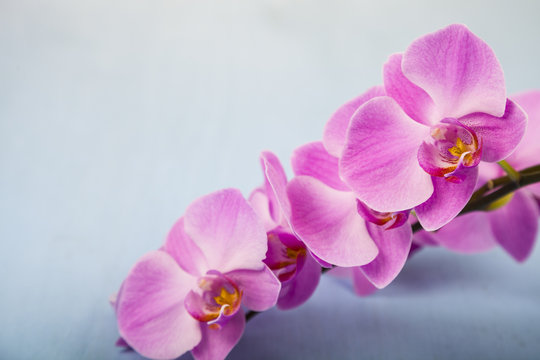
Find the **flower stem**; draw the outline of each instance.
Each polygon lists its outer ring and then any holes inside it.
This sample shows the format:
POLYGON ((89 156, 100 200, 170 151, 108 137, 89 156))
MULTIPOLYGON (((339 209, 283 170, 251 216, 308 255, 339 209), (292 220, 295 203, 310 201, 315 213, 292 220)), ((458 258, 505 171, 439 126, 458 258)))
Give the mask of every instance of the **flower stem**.
POLYGON ((515 182, 515 183, 519 183, 521 177, 519 172, 514 169, 507 161, 503 160, 502 160, 498 162, 498 165, 507 173, 511 180, 515 182))

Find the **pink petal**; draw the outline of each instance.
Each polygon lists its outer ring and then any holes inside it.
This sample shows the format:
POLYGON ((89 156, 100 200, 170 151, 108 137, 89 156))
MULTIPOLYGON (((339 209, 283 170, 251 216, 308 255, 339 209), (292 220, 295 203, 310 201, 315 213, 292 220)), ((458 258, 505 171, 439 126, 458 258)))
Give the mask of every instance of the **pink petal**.
POLYGON ((521 142, 520 142, 515 151, 507 160, 511 164, 518 169, 522 169, 528 167, 533 166, 538 164, 540 151, 540 141, 538 141, 538 134, 540 134, 540 90, 531 91, 522 93, 512 96, 512 99, 524 110, 528 116, 527 128, 521 142))
POLYGON ((502 69, 491 48, 483 41, 475 35, 464 25, 454 24, 433 33, 421 37, 413 42, 406 51, 403 57, 402 66, 403 74, 412 82, 424 90, 435 102, 441 118, 449 117, 458 118, 471 113, 480 112, 500 117, 504 114, 506 99, 506 93, 502 69))
POLYGON ((385 91, 383 86, 376 86, 369 89, 363 94, 349 101, 340 107, 331 117, 325 127, 323 135, 323 142, 326 149, 330 154, 336 157, 340 157, 342 151, 346 141, 346 133, 352 116, 357 109, 363 104, 374 97, 385 95, 385 91))
POLYGON ((532 251, 538 232, 538 220, 540 215, 538 207, 534 198, 528 194, 526 190, 522 190, 514 193, 512 200, 504 206, 494 211, 488 213, 491 226, 496 241, 518 262, 523 262, 528 258, 532 251))
POLYGON ((356 294, 360 296, 366 296, 370 295, 378 290, 367 278, 363 272, 361 267, 354 267, 351 268, 353 284, 353 288, 356 294))
POLYGON ((451 182, 442 177, 432 177, 434 189, 433 195, 425 202, 414 208, 420 223, 425 230, 432 231, 436 230, 443 226, 455 218, 460 211, 464 208, 474 191, 478 176, 478 167, 463 168, 464 180, 459 183, 451 182))
POLYGON ((201 324, 200 327, 202 334, 202 340, 192 351, 193 357, 197 360, 222 360, 226 358, 229 353, 239 341, 243 333, 245 325, 245 316, 242 311, 238 311, 221 329, 211 329, 205 324, 201 324))
POLYGON ((331 188, 314 178, 303 176, 299 176, 292 179, 289 184, 287 190, 292 209, 291 223, 295 232, 312 252, 326 262, 341 266, 352 266, 363 265, 373 260, 379 251, 369 236, 364 221, 356 211, 356 199, 352 193, 339 191, 331 188))
POLYGON ((429 126, 441 120, 436 112, 435 105, 433 101, 425 91, 411 82, 403 74, 401 69, 402 59, 402 54, 395 54, 390 57, 388 61, 384 66, 384 79, 385 89, 388 95, 394 99, 399 104, 406 114, 416 121, 429 126))
POLYGON ((262 269, 267 246, 266 233, 262 224, 253 210, 237 189, 226 189, 201 197, 190 205, 185 213, 184 222, 185 231, 206 256, 208 265, 211 269, 218 270, 223 273, 237 269, 262 269))
POLYGON ((474 131, 481 140, 482 146, 482 161, 495 162, 506 158, 514 150, 521 140, 524 134, 527 123, 527 117, 523 110, 512 101, 508 99, 505 114, 501 117, 496 117, 486 114, 479 113, 468 115, 458 120, 460 122, 474 130, 474 131))
POLYGON ((264 311, 276 304, 279 294, 281 288, 281 284, 274 274, 266 266, 261 270, 256 271, 252 270, 238 270, 227 273, 226 276, 235 282, 243 293, 242 298, 242 303, 251 310, 258 311, 264 311))
POLYGON ((259 218, 263 223, 266 231, 269 231, 273 229, 277 226, 276 222, 273 220, 270 214, 270 205, 268 196, 266 194, 266 190, 263 190, 263 188, 258 188, 251 192, 248 200, 253 209, 259 218))
POLYGON ((187 272, 195 276, 199 276, 205 274, 207 270, 209 270, 206 259, 200 249, 184 231, 184 219, 180 218, 172 227, 168 235, 162 250, 165 251, 174 258, 180 267, 187 272))
POLYGON ((290 280, 282 284, 282 289, 277 303, 277 307, 282 310, 292 309, 302 304, 308 300, 314 292, 319 282, 321 271, 321 267, 319 264, 308 252, 304 257, 302 266, 297 272, 295 276, 290 280))
POLYGON ((117 301, 117 314, 119 331, 121 336, 132 348, 145 357, 160 359, 173 359, 190 350, 200 342, 201 338, 199 323, 189 315, 184 306, 184 298, 195 284, 196 279, 182 270, 173 258, 163 251, 154 251, 143 256, 132 269, 123 284, 122 291, 117 301))
POLYGON ((434 233, 430 233, 432 238, 436 240, 441 245, 453 251, 460 253, 473 253, 482 252, 493 248, 496 244, 489 225, 488 216, 487 212, 473 212, 457 217, 438 231, 434 233))
POLYGON ((429 128, 410 119, 393 99, 388 97, 378 97, 367 102, 354 114, 349 129, 347 143, 340 161, 340 170, 342 178, 354 191, 360 200, 376 211, 385 212, 391 212, 409 209, 427 200, 433 192, 433 187, 430 176, 420 167, 417 157, 417 152, 425 137, 429 136, 429 128))
POLYGON ((335 189, 345 191, 350 191, 349 187, 339 178, 339 159, 329 154, 324 147, 321 141, 306 144, 294 150, 291 160, 293 171, 296 175, 305 175, 313 177, 321 181, 325 184, 335 189))
POLYGON ((284 221, 283 216, 287 219, 290 215, 290 207, 286 193, 287 178, 284 170, 279 160, 276 155, 269 151, 263 151, 260 156, 261 162, 265 176, 265 186, 267 194, 269 198, 270 211, 275 222, 279 224, 284 221))
POLYGON ((384 288, 395 279, 403 267, 408 257, 412 241, 412 233, 411 226, 407 224, 394 229, 385 230, 380 226, 371 223, 367 223, 367 227, 372 239, 374 240, 379 250, 378 256, 370 263, 361 267, 367 279, 373 283, 378 288, 384 288))

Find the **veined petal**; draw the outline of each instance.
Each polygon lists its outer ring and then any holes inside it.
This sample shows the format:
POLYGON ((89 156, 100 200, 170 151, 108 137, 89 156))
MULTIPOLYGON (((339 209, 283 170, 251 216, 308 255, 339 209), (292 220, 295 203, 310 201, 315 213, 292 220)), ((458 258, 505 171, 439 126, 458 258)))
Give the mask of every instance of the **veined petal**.
POLYGON ((495 162, 504 159, 511 153, 512 153, 523 137, 527 124, 527 116, 523 110, 515 103, 511 100, 507 100, 506 110, 502 117, 495 117, 487 114, 477 113, 469 115, 459 119, 460 122, 474 130, 474 131, 481 140, 482 144, 482 160, 488 162, 495 162))
POLYGON ((166 252, 174 258, 180 267, 189 273, 195 276, 199 276, 205 274, 207 270, 209 270, 205 257, 201 250, 185 232, 184 227, 184 219, 180 218, 172 227, 168 235, 162 250, 166 252))
POLYGON ((515 95, 511 97, 525 112, 528 116, 527 128, 521 142, 519 144, 516 149, 509 158, 505 159, 518 170, 538 164, 540 149, 540 141, 538 141, 538 134, 540 134, 540 90, 534 90, 515 95))
POLYGON ((201 333, 198 321, 191 317, 184 306, 184 298, 194 285, 196 278, 183 271, 169 254, 162 251, 154 251, 142 257, 133 268, 124 282, 116 307, 119 331, 122 338, 134 349, 143 356, 156 359, 173 359, 190 350, 201 341, 201 333))
POLYGON ((376 211, 387 212, 406 210, 424 202, 433 194, 433 187, 430 176, 420 167, 417 157, 418 150, 423 141, 429 134, 429 127, 420 124, 409 118, 391 97, 378 97, 369 101, 359 108, 353 116, 348 133, 348 139, 340 163, 340 172, 343 179, 354 191, 360 200, 376 211))
POLYGON ((464 208, 474 191, 478 175, 478 167, 463 168, 462 173, 464 180, 459 183, 451 182, 442 177, 432 177, 434 190, 432 196, 425 202, 414 208, 418 219, 424 229, 429 231, 433 231, 438 229, 446 224, 456 217, 459 212, 464 208))
POLYGON ((185 231, 202 251, 206 258, 209 268, 225 273, 237 269, 248 269, 257 270, 263 268, 263 261, 267 248, 267 242, 266 233, 262 224, 254 211, 237 189, 226 189, 201 197, 190 205, 185 213, 184 222, 185 231))
POLYGON ((263 270, 238 270, 227 273, 226 275, 238 285, 243 294, 242 297, 242 303, 251 310, 258 311, 264 311, 275 305, 277 301, 281 287, 280 282, 268 267, 264 266, 263 270))
POLYGON ((352 192, 343 192, 330 188, 318 180, 307 176, 299 176, 292 179, 288 184, 287 191, 291 204, 291 222, 293 229, 311 251, 326 262, 340 266, 352 266, 363 265, 373 260, 378 253, 377 248, 367 232, 364 221, 356 211, 356 200, 352 192))
POLYGON ((489 225, 488 214, 482 211, 480 212, 473 212, 457 217, 438 231, 434 233, 429 233, 432 239, 435 239, 436 242, 448 249, 460 253, 476 253, 485 251, 493 248, 496 244, 494 237, 489 225))
POLYGON ((303 259, 301 266, 297 271, 296 275, 291 279, 283 283, 279 298, 277 303, 277 307, 282 310, 292 309, 302 304, 310 298, 318 285, 321 273, 321 267, 317 261, 307 252, 303 259))
POLYGON ((503 71, 491 48, 482 40, 472 33, 465 25, 454 24, 435 32, 421 37, 411 44, 404 54, 402 64, 403 74, 412 82, 424 90, 433 99, 442 118, 448 117, 459 118, 465 115, 478 112, 485 113, 499 117, 504 115, 506 103, 506 94, 503 71))
POLYGON ((284 170, 279 160, 276 155, 269 151, 263 151, 260 156, 265 176, 265 185, 269 200, 270 211, 274 220, 278 224, 282 224, 284 220, 283 217, 287 220, 290 216, 290 205, 286 193, 287 178, 284 170))
POLYGON ((226 358, 229 353, 239 341, 243 333, 245 326, 245 316, 242 311, 238 311, 235 315, 230 318, 228 322, 221 327, 221 329, 214 329, 205 324, 201 324, 200 327, 202 334, 202 340, 192 351, 193 357, 197 360, 222 360, 226 358))
POLYGON ((270 204, 269 199, 264 188, 258 188, 253 190, 249 197, 249 202, 251 206, 257 215, 263 223, 266 231, 270 231, 277 226, 276 222, 271 217, 269 209, 270 209, 270 204))
POLYGON ((498 209, 488 213, 491 226, 496 241, 518 262, 523 262, 528 258, 532 251, 538 232, 538 220, 540 215, 538 207, 533 197, 529 195, 525 189, 514 193, 512 198, 509 203, 498 209))
POLYGON ((433 101, 423 89, 414 84, 404 76, 401 68, 402 60, 402 54, 393 54, 384 66, 383 72, 385 89, 388 96, 392 97, 401 107, 409 117, 416 121, 429 126, 440 120, 433 101))
POLYGON ((294 150, 291 160, 293 170, 296 176, 303 175, 310 176, 319 180, 325 184, 335 189, 343 191, 350 191, 349 187, 339 178, 339 159, 329 154, 324 147, 321 141, 306 144, 294 150))
POLYGON ((411 227, 408 223, 394 229, 390 229, 386 230, 380 226, 371 223, 367 223, 368 230, 371 237, 375 242, 379 250, 378 256, 371 262, 361 267, 367 279, 373 283, 378 289, 383 288, 393 281, 403 267, 408 257, 412 241, 412 232, 411 227))
POLYGON ((363 94, 349 101, 340 107, 331 117, 325 127, 323 135, 323 142, 326 149, 330 154, 336 157, 340 157, 342 151, 346 141, 346 133, 352 116, 357 109, 363 104, 374 97, 385 95, 385 91, 383 86, 376 86, 369 89, 363 94))

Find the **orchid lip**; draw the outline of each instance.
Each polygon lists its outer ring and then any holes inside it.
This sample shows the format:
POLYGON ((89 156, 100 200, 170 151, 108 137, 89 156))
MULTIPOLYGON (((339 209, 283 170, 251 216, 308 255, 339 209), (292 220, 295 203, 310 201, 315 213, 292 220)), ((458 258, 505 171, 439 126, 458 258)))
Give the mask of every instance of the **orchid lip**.
POLYGON ((302 266, 307 252, 305 246, 293 235, 285 232, 271 231, 267 233, 268 243, 268 250, 264 262, 268 267, 278 278, 282 283, 292 279, 300 269, 302 266))
POLYGON ((482 146, 481 139, 478 138, 474 130, 461 123, 457 120, 452 118, 447 118, 431 128, 430 136, 420 147, 418 153, 418 158, 420 166, 430 175, 444 178, 448 181, 458 183, 464 180, 464 168, 468 168, 477 166, 481 160, 482 146))
POLYGON ((201 322, 207 323, 210 329, 219 329, 234 315, 239 311, 242 298, 242 292, 234 282, 226 276, 215 270, 211 270, 204 276, 198 279, 198 286, 189 292, 184 302, 186 308, 192 317, 201 322))
POLYGON ((357 210, 360 216, 365 220, 369 222, 382 227, 386 230, 397 228, 401 226, 407 222, 410 210, 401 211, 395 212, 379 212, 374 210, 370 208, 365 204, 361 201, 357 199, 357 210))

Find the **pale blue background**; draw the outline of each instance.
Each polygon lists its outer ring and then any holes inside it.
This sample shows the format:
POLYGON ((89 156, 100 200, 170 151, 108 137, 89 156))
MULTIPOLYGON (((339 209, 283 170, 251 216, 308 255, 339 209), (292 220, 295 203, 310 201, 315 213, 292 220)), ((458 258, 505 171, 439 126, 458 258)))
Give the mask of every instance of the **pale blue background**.
MULTIPOLYGON (((264 149, 273 149, 289 170, 288 158, 294 147, 320 138, 325 121, 340 104, 381 81, 381 65, 391 53, 402 51, 414 38, 454 22, 463 22, 492 46, 505 70, 509 93, 540 87, 540 6, 538 1, 307 1, 293 0, 139 1, 0 0, 0 359, 138 359, 136 353, 124 353, 113 346, 117 336, 114 316, 107 302, 136 259, 160 245, 169 228, 193 199, 223 187, 239 187, 246 195, 262 181, 257 154, 264 149)), ((518 265, 499 249, 479 256, 460 256, 440 250, 427 250, 414 257, 393 285, 370 298, 356 298, 342 282, 325 277, 313 298, 301 308, 287 312, 269 311, 250 322, 238 347, 230 354, 231 359, 529 359, 540 358, 540 253, 538 247, 525 265, 518 265)))

